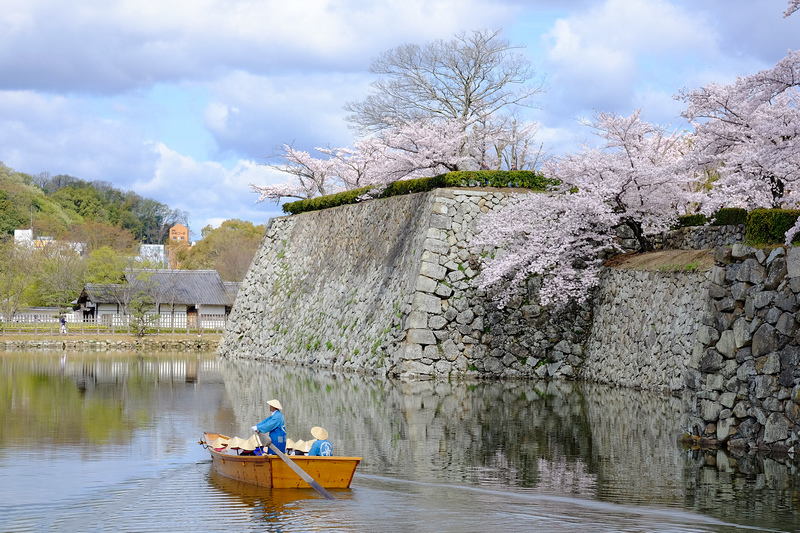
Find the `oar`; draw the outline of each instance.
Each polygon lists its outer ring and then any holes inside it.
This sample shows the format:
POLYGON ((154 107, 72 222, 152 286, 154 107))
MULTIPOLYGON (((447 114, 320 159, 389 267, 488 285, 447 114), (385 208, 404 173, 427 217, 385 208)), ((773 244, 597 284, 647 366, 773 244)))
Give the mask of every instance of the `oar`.
MULTIPOLYGON (((282 452, 270 441, 268 448, 274 452, 302 479, 311 486, 326 499, 337 499, 324 488, 286 455, 282 452)), ((256 438, 260 446, 263 447, 258 433, 256 433, 256 438)))

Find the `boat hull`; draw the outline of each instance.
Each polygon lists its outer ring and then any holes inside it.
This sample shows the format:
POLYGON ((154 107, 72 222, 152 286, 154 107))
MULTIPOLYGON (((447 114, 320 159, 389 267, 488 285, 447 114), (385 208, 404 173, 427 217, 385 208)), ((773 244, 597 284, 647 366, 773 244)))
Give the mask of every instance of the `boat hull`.
MULTIPOLYGON (((251 456, 217 451, 209 447, 213 466, 216 471, 223 476, 263 487, 280 488, 310 488, 310 486, 276 455, 251 456)), ((288 456, 292 461, 325 488, 349 488, 356 468, 362 457, 330 457, 288 456)), ((210 434, 206 434, 206 443, 211 442, 210 434)))

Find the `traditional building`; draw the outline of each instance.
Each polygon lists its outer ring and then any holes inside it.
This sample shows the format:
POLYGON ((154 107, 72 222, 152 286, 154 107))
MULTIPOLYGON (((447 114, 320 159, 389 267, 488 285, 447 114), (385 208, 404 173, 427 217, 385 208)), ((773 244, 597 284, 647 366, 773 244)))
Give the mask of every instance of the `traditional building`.
POLYGON ((194 327, 200 314, 204 324, 210 321, 225 320, 232 306, 240 285, 235 282, 223 282, 215 270, 192 270, 145 269, 126 271, 126 283, 116 284, 86 284, 76 303, 85 320, 96 320, 109 324, 120 321, 117 317, 124 317, 131 314, 130 309, 132 302, 146 298, 152 306, 147 314, 158 315, 159 327, 194 327))

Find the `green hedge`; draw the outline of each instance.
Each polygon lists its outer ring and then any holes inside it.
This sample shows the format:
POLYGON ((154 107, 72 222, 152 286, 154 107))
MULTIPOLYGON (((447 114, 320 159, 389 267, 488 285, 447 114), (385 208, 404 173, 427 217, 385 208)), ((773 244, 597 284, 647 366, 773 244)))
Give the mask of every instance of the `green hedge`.
MULTIPOLYGON (((747 216, 747 228, 746 239, 748 243, 752 245, 773 244, 783 244, 785 240, 784 234, 794 225, 800 215, 800 210, 774 209, 765 209, 761 208, 751 211, 747 216)), ((795 242, 800 242, 800 236, 794 241, 795 242)))
POLYGON ((734 225, 747 224, 748 212, 742 208, 722 208, 714 214, 711 224, 716 226, 729 225, 734 225))
MULTIPOLYGON (((387 186, 380 196, 382 198, 407 194, 430 191, 437 188, 475 186, 498 187, 518 187, 540 191, 558 183, 532 171, 490 171, 460 171, 447 173, 433 177, 396 181, 387 186)), ((357 198, 369 192, 372 187, 365 187, 335 194, 287 203, 282 206, 284 212, 293 214, 324 209, 341 205, 357 203, 357 198)))
POLYGON ((686 215, 679 217, 678 222, 675 227, 682 227, 699 226, 708 224, 714 226, 747 224, 747 210, 739 208, 723 208, 712 215, 710 219, 701 214, 686 215))

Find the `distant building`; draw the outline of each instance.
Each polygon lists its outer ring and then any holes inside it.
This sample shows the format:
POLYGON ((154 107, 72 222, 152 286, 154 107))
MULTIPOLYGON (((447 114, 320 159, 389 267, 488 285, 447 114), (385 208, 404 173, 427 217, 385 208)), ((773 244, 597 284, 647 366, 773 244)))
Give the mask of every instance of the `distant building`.
MULTIPOLYGON (((50 236, 40 236, 34 239, 33 228, 26 229, 14 230, 14 236, 15 244, 19 246, 33 247, 39 249, 60 243, 50 236)), ((83 242, 66 242, 64 244, 72 249, 76 253, 83 256, 87 250, 87 245, 83 242)))
POLYGON ((170 228, 170 240, 178 242, 189 243, 189 231, 186 227, 179 223, 170 228))
POLYGON ((177 251, 186 246, 191 246, 189 239, 189 229, 179 223, 170 228, 169 240, 167 252, 169 265, 169 268, 175 269, 180 267, 180 263, 177 258, 177 251))
POLYGON ((167 264, 165 249, 165 245, 141 244, 140 247, 139 254, 136 259, 140 262, 149 261, 161 266, 166 266, 167 264))

